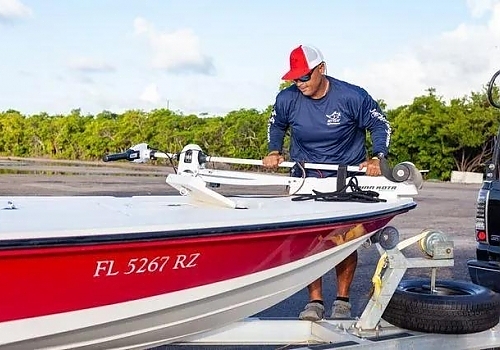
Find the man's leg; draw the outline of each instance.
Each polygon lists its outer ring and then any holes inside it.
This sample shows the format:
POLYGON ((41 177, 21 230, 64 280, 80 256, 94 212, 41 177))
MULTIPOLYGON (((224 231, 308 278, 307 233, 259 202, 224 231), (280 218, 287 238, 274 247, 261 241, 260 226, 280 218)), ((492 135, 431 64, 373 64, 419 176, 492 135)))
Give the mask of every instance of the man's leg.
POLYGON ((323 300, 322 291, 322 279, 320 276, 320 278, 314 281, 307 287, 309 293, 310 301, 321 301, 323 300))
POLYGON ((322 292, 322 277, 312 282, 308 287, 309 297, 309 301, 302 312, 300 313, 299 318, 303 320, 317 321, 324 318, 324 308, 322 292))
POLYGON ((337 284, 337 297, 333 305, 331 318, 346 318, 351 317, 351 305, 349 301, 349 296, 351 283, 352 283, 357 265, 358 255, 356 250, 352 254, 336 266, 337 284))

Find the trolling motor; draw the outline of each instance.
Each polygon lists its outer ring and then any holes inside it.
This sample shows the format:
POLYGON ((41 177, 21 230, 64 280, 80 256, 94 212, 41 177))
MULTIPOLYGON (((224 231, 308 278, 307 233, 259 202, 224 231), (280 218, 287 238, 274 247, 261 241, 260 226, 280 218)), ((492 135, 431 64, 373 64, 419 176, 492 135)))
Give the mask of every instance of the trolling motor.
MULTIPOLYGON (((184 147, 180 153, 166 153, 150 148, 145 142, 134 146, 122 153, 111 154, 103 156, 103 161, 107 162, 121 160, 126 160, 141 163, 160 158, 166 158, 178 161, 178 168, 177 173, 182 174, 190 174, 194 175, 198 174, 199 170, 205 168, 206 163, 211 162, 216 162, 262 166, 262 161, 260 160, 210 156, 204 153, 202 149, 196 144, 189 144, 184 147)), ((413 182, 418 189, 422 187, 423 181, 421 173, 416 168, 414 164, 410 162, 403 162, 398 164, 392 168, 387 160, 383 158, 380 161, 382 175, 387 179, 393 182, 398 183, 409 181, 413 182)), ((351 172, 360 172, 357 166, 349 166, 326 164, 305 163, 301 165, 306 168, 325 170, 337 170, 341 168, 351 172)), ((292 168, 296 163, 294 162, 283 162, 278 166, 292 168)))
MULTIPOLYGON (((416 195, 423 182, 421 174, 412 163, 405 162, 391 168, 385 159, 381 159, 381 167, 384 176, 373 177, 367 176, 351 177, 348 184, 343 177, 338 175, 337 182, 327 179, 284 176, 262 172, 254 172, 206 168, 208 162, 246 165, 263 166, 263 160, 208 156, 197 144, 188 144, 178 153, 167 153, 151 148, 145 143, 140 143, 121 153, 105 155, 102 159, 106 162, 120 160, 126 160, 138 163, 142 163, 160 158, 169 159, 174 169, 174 173, 167 176, 166 181, 169 185, 179 190, 181 195, 192 195, 196 192, 212 199, 216 197, 218 202, 225 201, 214 193, 208 193, 207 189, 220 187, 220 185, 264 186, 284 186, 289 196, 300 196, 297 200, 316 198, 310 196, 319 194, 322 200, 335 201, 353 200, 354 195, 356 201, 364 201, 377 202, 401 196, 411 196, 416 195), (178 163, 176 168, 174 160, 178 163)), ((337 170, 339 175, 343 172, 361 173, 358 166, 351 166, 328 164, 305 163, 300 165, 305 169, 337 170)), ((292 162, 282 162, 278 166, 291 168, 298 163, 292 162)), ((223 203, 227 206, 236 207, 235 203, 223 203)))

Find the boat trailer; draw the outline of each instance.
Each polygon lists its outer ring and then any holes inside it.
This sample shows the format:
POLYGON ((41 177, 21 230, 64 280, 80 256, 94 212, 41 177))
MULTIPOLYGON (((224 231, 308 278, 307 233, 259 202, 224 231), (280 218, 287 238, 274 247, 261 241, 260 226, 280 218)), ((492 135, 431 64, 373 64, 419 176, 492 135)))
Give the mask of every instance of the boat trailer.
POLYGON ((387 226, 371 237, 367 244, 375 244, 381 256, 373 277, 373 293, 360 317, 355 319, 326 319, 316 322, 307 321, 296 318, 265 318, 251 317, 222 328, 198 334, 181 342, 172 344, 182 347, 193 346, 219 349, 224 346, 243 348, 252 348, 295 349, 428 349, 492 349, 500 347, 500 324, 479 332, 463 334, 450 334, 419 332, 397 327, 381 318, 407 270, 411 268, 427 268, 431 270, 430 283, 431 290, 435 290, 437 269, 441 267, 450 267, 454 266, 453 251, 453 241, 447 239, 442 232, 434 230, 424 230, 419 234, 399 242, 399 233, 393 226, 387 226), (409 258, 404 255, 402 250, 417 242, 425 256, 417 258, 409 258))
POLYGON ((323 320, 319 322, 304 321, 296 319, 268 319, 250 318, 221 329, 216 332, 204 334, 180 345, 198 345, 208 349, 212 347, 219 349, 223 346, 238 346, 238 349, 253 349, 263 346, 273 346, 273 349, 292 349, 296 350, 317 349, 339 349, 343 350, 354 349, 386 350, 393 349, 424 349, 428 350, 437 349, 443 350, 480 349, 497 349, 500 344, 500 329, 498 325, 489 330, 474 334, 452 335, 415 332, 397 328, 386 323, 382 323, 376 330, 362 334, 356 334, 351 331, 353 320, 323 320))

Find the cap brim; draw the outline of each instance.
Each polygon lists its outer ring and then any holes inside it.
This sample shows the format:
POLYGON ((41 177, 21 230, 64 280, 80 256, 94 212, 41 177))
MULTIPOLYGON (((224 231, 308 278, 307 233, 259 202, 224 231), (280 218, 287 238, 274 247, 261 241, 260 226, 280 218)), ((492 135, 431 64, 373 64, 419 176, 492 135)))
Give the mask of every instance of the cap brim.
POLYGON ((282 78, 282 80, 294 80, 306 75, 310 72, 310 69, 306 68, 305 69, 301 69, 291 70, 286 73, 282 78))

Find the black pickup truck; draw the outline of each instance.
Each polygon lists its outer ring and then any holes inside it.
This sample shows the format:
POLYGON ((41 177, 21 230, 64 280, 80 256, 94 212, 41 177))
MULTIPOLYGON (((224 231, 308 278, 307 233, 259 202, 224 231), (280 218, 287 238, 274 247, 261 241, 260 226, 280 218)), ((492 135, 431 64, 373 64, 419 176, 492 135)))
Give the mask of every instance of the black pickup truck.
MULTIPOLYGON (((500 131, 499 129, 495 142, 492 160, 486 164, 484 180, 481 188, 478 193, 476 211, 475 238, 477 242, 476 255, 476 259, 467 261, 469 273, 473 283, 489 288, 494 291, 500 293, 500 131)), ((499 95, 500 79, 500 70, 493 75, 488 85, 487 92, 489 102, 492 106, 500 109, 500 99, 499 95)))

